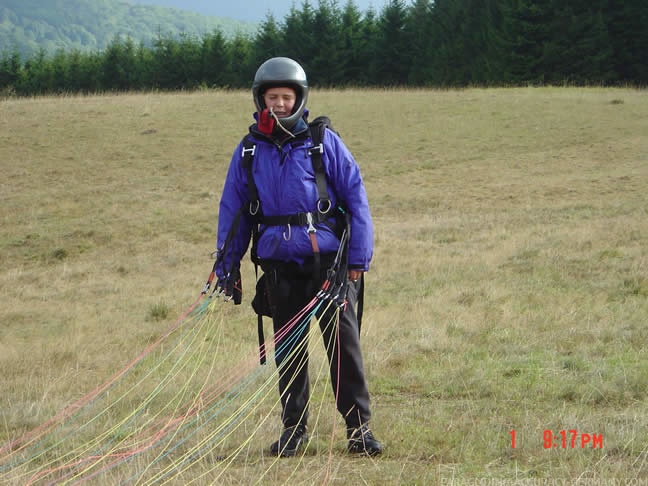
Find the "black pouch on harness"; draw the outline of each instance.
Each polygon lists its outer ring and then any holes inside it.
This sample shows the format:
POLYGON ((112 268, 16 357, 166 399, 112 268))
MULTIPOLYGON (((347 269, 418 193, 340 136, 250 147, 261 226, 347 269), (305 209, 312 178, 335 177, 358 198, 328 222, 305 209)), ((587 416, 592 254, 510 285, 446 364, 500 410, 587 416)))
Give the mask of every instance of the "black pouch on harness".
POLYGON ((262 316, 272 317, 272 309, 270 303, 267 286, 267 280, 266 275, 264 272, 257 281, 256 286, 256 293, 251 303, 252 307, 257 315, 262 316))

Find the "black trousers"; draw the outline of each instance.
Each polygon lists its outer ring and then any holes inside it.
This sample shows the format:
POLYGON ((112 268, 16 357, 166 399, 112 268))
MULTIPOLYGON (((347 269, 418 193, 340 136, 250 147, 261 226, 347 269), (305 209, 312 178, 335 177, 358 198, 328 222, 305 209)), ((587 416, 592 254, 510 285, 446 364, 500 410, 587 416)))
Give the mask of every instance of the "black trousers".
MULTIPOLYGON (((282 420, 284 427, 307 424, 310 387, 308 368, 308 343, 309 325, 301 326, 305 319, 299 319, 296 325, 284 336, 284 326, 314 297, 324 278, 327 266, 323 258, 319 283, 314 281, 312 265, 307 264, 300 266, 293 263, 271 263, 262 264, 266 277, 268 297, 273 313, 273 325, 275 336, 275 362, 279 372, 279 389, 282 406, 282 420)), ((339 312, 339 321, 335 319, 336 306, 325 301, 318 313, 319 322, 328 357, 331 381, 337 408, 344 418, 348 429, 354 429, 370 420, 369 395, 364 373, 356 311, 357 296, 359 283, 349 282, 346 309, 339 312)))

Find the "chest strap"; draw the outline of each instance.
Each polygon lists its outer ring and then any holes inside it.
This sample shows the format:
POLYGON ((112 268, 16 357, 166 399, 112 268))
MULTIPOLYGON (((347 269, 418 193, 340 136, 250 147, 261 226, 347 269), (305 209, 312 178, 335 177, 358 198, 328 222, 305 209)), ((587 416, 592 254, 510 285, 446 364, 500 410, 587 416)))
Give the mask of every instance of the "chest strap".
POLYGON ((334 212, 331 208, 326 212, 306 212, 290 215, 268 216, 259 216, 259 223, 269 226, 280 226, 284 225, 301 226, 306 226, 310 224, 316 224, 327 221, 329 219, 333 216, 334 212))
POLYGON ((317 213, 299 213, 292 215, 270 216, 264 218, 254 178, 252 167, 256 149, 256 144, 249 135, 243 138, 242 159, 242 165, 246 172, 248 181, 249 211, 250 216, 259 217, 258 223, 271 226, 288 225, 306 226, 310 217, 314 218, 313 225, 322 222, 330 218, 334 211, 332 206, 332 202, 329 196, 325 171, 322 156, 324 151, 323 138, 324 130, 315 129, 309 131, 314 145, 308 150, 310 156, 318 190, 317 213))

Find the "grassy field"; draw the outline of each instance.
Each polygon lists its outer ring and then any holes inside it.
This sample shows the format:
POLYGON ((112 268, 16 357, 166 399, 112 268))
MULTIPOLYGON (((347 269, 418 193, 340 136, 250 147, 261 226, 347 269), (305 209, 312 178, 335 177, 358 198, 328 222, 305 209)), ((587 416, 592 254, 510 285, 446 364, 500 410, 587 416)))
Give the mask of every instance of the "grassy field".
MULTIPOLYGON (((487 478, 522 484, 561 479, 567 484, 595 484, 604 479, 648 485, 648 92, 628 89, 527 88, 444 91, 312 91, 310 107, 312 115, 329 114, 362 168, 375 222, 375 258, 368 276, 362 341, 373 406, 373 429, 387 450, 377 459, 347 457, 342 421, 336 416, 319 343, 315 341, 313 407, 317 411, 311 444, 302 457, 275 462, 265 451, 280 431, 273 367, 256 367, 256 319, 249 305, 255 284, 252 263, 243 263, 244 305, 235 307, 217 302, 192 322, 196 331, 176 332, 110 391, 43 437, 33 450, 0 452, 0 483, 20 484, 47 479, 37 472, 54 467, 68 448, 91 445, 67 461, 108 454, 127 431, 122 419, 138 409, 143 417, 167 413, 166 404, 192 400, 242 361, 251 365, 241 377, 255 375, 248 393, 267 388, 245 419, 224 421, 238 427, 208 455, 190 456, 191 449, 163 459, 155 449, 91 478, 93 483, 140 482, 267 484, 471 484, 487 478), (185 468, 155 477, 177 457, 187 459, 185 468), (165 391, 148 400, 161 382, 165 391)), ((253 107, 250 92, 198 92, 0 100, 0 371, 0 448, 33 431, 105 381, 162 336, 197 298, 211 268, 220 193, 231 154, 250 122, 253 107)), ((83 467, 75 468, 75 478, 87 477, 83 467)))

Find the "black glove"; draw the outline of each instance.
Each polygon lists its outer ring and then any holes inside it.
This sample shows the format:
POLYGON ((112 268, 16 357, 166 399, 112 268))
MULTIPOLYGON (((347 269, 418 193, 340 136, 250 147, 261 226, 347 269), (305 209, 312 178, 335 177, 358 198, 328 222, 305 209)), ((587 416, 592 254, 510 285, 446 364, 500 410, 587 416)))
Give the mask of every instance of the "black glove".
POLYGON ((218 293, 224 295, 226 301, 233 300, 235 305, 241 304, 242 300, 242 285, 240 272, 240 268, 237 266, 225 277, 219 278, 217 284, 218 293))

